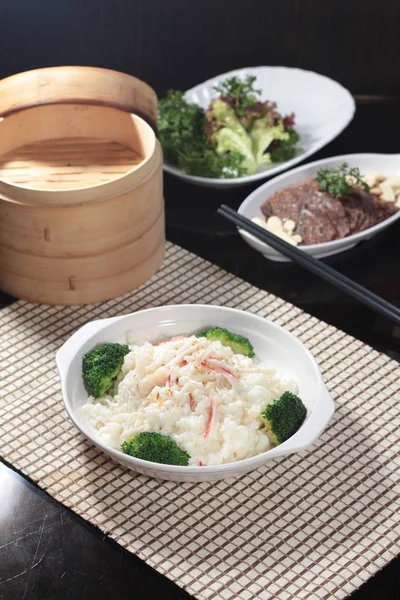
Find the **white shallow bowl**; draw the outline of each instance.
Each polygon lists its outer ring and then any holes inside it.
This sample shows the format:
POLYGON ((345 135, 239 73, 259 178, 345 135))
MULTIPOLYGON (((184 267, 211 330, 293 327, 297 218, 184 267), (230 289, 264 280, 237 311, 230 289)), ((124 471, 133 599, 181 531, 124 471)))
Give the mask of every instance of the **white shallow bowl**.
MULTIPOLYGON (((360 168, 361 175, 371 171, 377 171, 385 175, 396 175, 400 170, 400 155, 370 154, 350 154, 319 160, 297 168, 263 184, 248 196, 239 207, 238 212, 249 219, 256 217, 264 218, 261 210, 261 206, 267 198, 271 196, 277 191, 314 177, 320 169, 337 167, 346 162, 351 166, 360 168)), ((364 240, 368 240, 400 218, 400 211, 384 221, 365 230, 331 242, 298 246, 301 250, 317 258, 321 258, 342 252, 355 246, 364 240)), ((290 260, 269 246, 243 230, 239 229, 239 232, 248 244, 260 252, 267 258, 274 261, 290 262, 290 260)))
POLYGON ((219 95, 212 90, 227 77, 236 76, 243 79, 248 75, 256 76, 256 88, 261 89, 261 100, 276 101, 279 111, 284 115, 295 112, 295 128, 300 136, 299 147, 301 151, 292 159, 283 163, 260 166, 260 170, 255 174, 233 179, 207 178, 190 175, 175 167, 164 163, 164 170, 184 180, 198 185, 217 188, 238 186, 265 179, 294 166, 316 152, 340 134, 353 118, 355 110, 355 103, 351 93, 337 82, 320 74, 295 68, 283 67, 260 66, 244 68, 219 75, 185 92, 185 99, 206 109, 214 97, 219 95))
POLYGON ((323 382, 317 363, 311 354, 297 338, 279 326, 265 319, 243 311, 216 306, 194 305, 176 305, 144 310, 124 316, 90 322, 73 334, 57 353, 56 360, 61 379, 62 390, 65 406, 71 419, 78 429, 93 443, 116 461, 133 470, 151 477, 179 481, 199 481, 212 480, 241 475, 262 465, 273 458, 307 449, 314 442, 326 427, 334 411, 334 404, 323 382), (307 419, 297 433, 281 445, 264 453, 244 460, 217 466, 173 466, 154 463, 131 457, 113 449, 104 443, 87 421, 81 410, 88 396, 83 383, 81 366, 83 355, 99 343, 121 341, 129 331, 133 331, 137 337, 144 340, 154 341, 161 336, 190 335, 208 326, 221 326, 250 338, 254 346, 257 358, 293 375, 298 382, 300 395, 308 409, 307 419))

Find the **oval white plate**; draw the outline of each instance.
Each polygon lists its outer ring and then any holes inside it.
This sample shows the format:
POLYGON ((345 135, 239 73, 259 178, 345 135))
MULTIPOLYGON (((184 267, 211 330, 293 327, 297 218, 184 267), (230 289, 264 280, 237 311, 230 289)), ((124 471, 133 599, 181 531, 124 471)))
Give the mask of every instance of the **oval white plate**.
POLYGON ((224 307, 200 305, 174 305, 145 310, 119 317, 90 322, 81 328, 69 338, 57 353, 56 360, 61 379, 62 390, 65 406, 71 419, 78 429, 94 444, 116 461, 133 470, 151 477, 180 481, 199 481, 212 480, 241 475, 260 466, 275 457, 301 451, 312 445, 326 427, 334 411, 334 404, 323 382, 317 363, 311 354, 295 336, 272 322, 247 312, 224 307), (271 364, 279 370, 290 373, 299 384, 299 394, 308 409, 307 418, 297 433, 279 446, 261 454, 241 461, 215 466, 175 466, 154 463, 128 456, 108 446, 87 421, 81 410, 88 396, 84 386, 81 367, 83 355, 96 345, 106 342, 121 342, 129 331, 139 340, 156 341, 160 335, 168 337, 180 334, 190 335, 212 325, 221 326, 247 337, 252 341, 257 358, 271 364))
MULTIPOLYGON (((383 174, 394 175, 400 171, 400 155, 368 154, 350 154, 319 160, 300 167, 273 179, 265 183, 249 195, 239 207, 238 212, 250 219, 254 217, 263 217, 261 206, 265 200, 277 191, 314 177, 320 169, 337 167, 346 162, 351 166, 358 167, 361 173, 365 174, 370 171, 377 171, 383 174)), ((317 258, 333 255, 353 247, 362 241, 369 239, 387 227, 400 218, 400 211, 386 220, 358 233, 336 240, 329 242, 298 247, 317 258)), ((291 261, 266 244, 260 241, 250 234, 239 229, 239 232, 248 244, 259 251, 267 258, 274 261, 289 262, 291 261)))
POLYGON ((218 96, 212 89, 228 77, 237 76, 242 79, 249 75, 257 76, 256 87, 261 89, 261 99, 275 101, 279 111, 284 115, 295 112, 295 128, 300 136, 299 148, 302 150, 292 159, 283 163, 271 165, 262 165, 258 173, 238 178, 227 179, 215 178, 206 178, 189 175, 177 168, 164 163, 165 171, 194 184, 210 187, 235 187, 270 177, 297 164, 316 152, 340 134, 352 119, 355 111, 355 102, 348 90, 332 79, 314 72, 294 68, 261 66, 245 68, 225 73, 196 86, 185 93, 186 100, 199 105, 204 109, 208 108, 212 98, 218 96))

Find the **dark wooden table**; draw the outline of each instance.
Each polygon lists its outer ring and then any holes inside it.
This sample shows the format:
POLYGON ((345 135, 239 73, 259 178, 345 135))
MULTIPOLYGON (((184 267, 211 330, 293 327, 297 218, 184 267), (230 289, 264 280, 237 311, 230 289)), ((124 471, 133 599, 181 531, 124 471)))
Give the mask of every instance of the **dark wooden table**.
MULTIPOLYGON (((160 600, 191 598, 187 594, 52 499, 7 466, 0 463, 0 600, 103 599, 110 600, 141 599, 149 595, 160 600)), ((400 330, 390 323, 310 274, 291 264, 280 264, 267 261, 245 244, 232 227, 214 215, 222 201, 236 208, 253 187, 221 192, 190 186, 166 176, 165 189, 168 239, 212 261, 256 285, 282 297, 321 319, 342 329, 396 359, 400 360, 400 330)), ((356 248, 325 261, 400 307, 399 267, 400 263, 400 221, 386 231, 356 248)), ((343 134, 314 158, 356 152, 398 152, 400 135, 399 105, 394 104, 360 104, 354 121, 343 134)), ((400 596, 400 558, 398 558, 354 594, 351 600, 397 600, 400 596)), ((0 302, 3 307, 11 302, 11 298, 0 294, 0 302)))

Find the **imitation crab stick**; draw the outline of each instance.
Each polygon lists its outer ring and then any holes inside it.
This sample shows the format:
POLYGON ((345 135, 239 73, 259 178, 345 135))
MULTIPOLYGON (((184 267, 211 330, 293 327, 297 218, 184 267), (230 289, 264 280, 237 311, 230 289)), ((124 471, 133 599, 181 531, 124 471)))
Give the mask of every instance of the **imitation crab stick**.
POLYGON ((238 380, 240 378, 238 377, 229 370, 223 367, 219 367, 220 369, 221 370, 229 375, 233 378, 238 380))
POLYGON ((201 365, 201 366, 213 372, 218 373, 222 372, 226 373, 230 376, 235 379, 239 379, 238 377, 229 370, 221 366, 215 367, 210 366, 209 364, 202 360, 201 365))
POLYGON ((210 401, 209 418, 206 430, 204 436, 206 438, 208 438, 211 432, 212 427, 214 418, 214 398, 210 396, 210 401))

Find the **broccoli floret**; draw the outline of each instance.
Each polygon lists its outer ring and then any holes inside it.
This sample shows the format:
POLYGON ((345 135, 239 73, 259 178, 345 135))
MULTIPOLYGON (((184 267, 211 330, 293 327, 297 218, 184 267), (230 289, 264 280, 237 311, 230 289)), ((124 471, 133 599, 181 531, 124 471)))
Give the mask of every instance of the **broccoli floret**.
POLYGON ((82 372, 87 388, 92 396, 96 397, 100 397, 109 391, 122 366, 125 356, 129 351, 128 345, 123 345, 116 343, 105 343, 94 348, 84 355, 82 365, 82 372))
POLYGON ((197 333, 196 337, 204 337, 212 341, 220 341, 222 345, 230 347, 234 353, 241 354, 248 357, 254 357, 254 348, 249 340, 241 335, 232 333, 225 329, 220 327, 212 327, 197 333))
POLYGON ((175 441, 171 437, 155 432, 142 432, 122 443, 121 448, 122 452, 131 456, 145 460, 163 464, 188 466, 190 455, 185 451, 179 448, 175 441))
POLYGON ((293 393, 287 391, 282 394, 280 398, 274 401, 266 407, 262 414, 265 424, 267 434, 273 446, 279 445, 296 433, 304 421, 306 416, 307 410, 301 399, 293 393))

